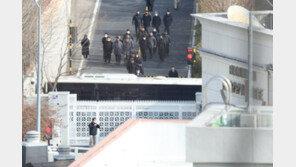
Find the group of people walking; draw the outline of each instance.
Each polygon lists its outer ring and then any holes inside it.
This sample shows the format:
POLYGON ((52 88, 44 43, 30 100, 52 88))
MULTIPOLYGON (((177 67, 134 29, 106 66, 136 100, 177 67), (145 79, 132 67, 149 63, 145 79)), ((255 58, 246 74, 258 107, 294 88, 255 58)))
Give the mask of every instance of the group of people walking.
MULTIPOLYGON (((152 17, 150 11, 146 10, 144 14, 141 17, 140 11, 138 10, 132 19, 132 23, 135 27, 135 32, 137 35, 137 41, 139 44, 140 50, 144 61, 146 61, 149 53, 149 58, 152 59, 153 55, 155 55, 158 50, 158 53, 161 61, 164 61, 165 58, 169 56, 169 49, 171 42, 170 36, 169 35, 170 31, 170 27, 172 23, 173 19, 171 14, 169 10, 168 9, 162 20, 161 19, 157 11, 154 12, 154 16, 152 17), (164 29, 163 33, 160 33, 160 27, 162 23, 163 22, 165 28, 164 29)), ((153 6, 151 8, 147 8, 152 10, 153 10, 153 6)))
MULTIPOLYGON (((146 11, 141 15, 140 10, 136 11, 136 14, 132 18, 132 23, 135 27, 135 36, 132 35, 130 30, 128 28, 122 36, 118 35, 113 42, 111 38, 107 32, 102 39, 103 51, 103 58, 105 63, 110 63, 112 53, 114 54, 116 63, 120 64, 123 59, 125 65, 126 65, 128 73, 133 73, 139 75, 144 75, 141 59, 146 62, 148 58, 152 59, 155 54, 158 53, 160 61, 164 61, 169 56, 169 52, 171 43, 170 32, 170 26, 172 25, 173 19, 170 11, 168 9, 162 19, 157 11, 154 12, 154 16, 152 18, 151 14, 154 4, 154 0, 146 0, 146 11), (135 51, 135 42, 137 42, 139 46, 139 50, 135 51), (164 29, 160 34, 160 28, 163 23, 164 29)), ((84 58, 88 58, 90 42, 86 35, 81 42, 82 50, 82 54, 84 58)))

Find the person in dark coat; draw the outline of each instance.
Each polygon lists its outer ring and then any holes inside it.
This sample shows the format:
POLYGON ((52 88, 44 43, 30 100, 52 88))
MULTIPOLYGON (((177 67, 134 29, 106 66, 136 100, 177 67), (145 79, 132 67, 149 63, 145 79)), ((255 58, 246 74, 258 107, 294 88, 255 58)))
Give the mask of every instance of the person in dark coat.
POLYGON ((157 50, 158 46, 159 36, 160 36, 156 29, 157 28, 153 28, 153 33, 152 31, 154 38, 155 36, 156 42, 157 43, 155 48, 153 48, 153 54, 155 54, 157 50))
POLYGON ((117 36, 115 41, 114 44, 114 52, 115 58, 117 63, 120 64, 122 52, 122 46, 123 48, 122 44, 123 45, 121 41, 120 40, 120 36, 117 36))
POLYGON ((125 63, 129 60, 133 47, 132 43, 131 43, 129 38, 126 38, 123 42, 122 52, 123 52, 124 59, 125 63))
POLYGON ((157 41, 156 43, 156 38, 154 37, 152 32, 151 31, 147 39, 147 44, 150 56, 150 59, 152 59, 154 51, 153 53, 153 50, 155 47, 156 49, 157 41))
POLYGON ((84 58, 87 58, 89 54, 89 50, 90 42, 88 38, 87 39, 87 35, 84 35, 84 37, 81 42, 82 50, 82 54, 84 58))
POLYGON ((128 61, 127 66, 127 70, 129 74, 135 74, 137 66, 137 65, 134 60, 135 59, 130 59, 132 60, 128 61))
POLYGON ((146 36, 142 36, 144 37, 141 39, 140 38, 139 44, 142 56, 144 61, 146 61, 146 57, 147 59, 146 54, 147 56, 146 52, 148 48, 148 44, 147 41, 146 36))
POLYGON ((144 15, 143 13, 142 19, 143 25, 144 26, 146 31, 147 31, 147 29, 151 24, 151 19, 152 21, 151 15, 147 10, 144 15))
POLYGON ((144 75, 144 70, 141 62, 140 61, 137 65, 137 69, 139 69, 141 74, 144 75))
POLYGON ((103 39, 102 37, 103 50, 103 54, 104 62, 106 62, 106 54, 105 47, 104 47, 107 40, 108 35, 109 34, 105 33, 103 39))
POLYGON ((158 53, 161 61, 165 61, 164 60, 166 53, 165 46, 166 48, 165 44, 164 39, 162 35, 160 35, 158 42, 158 53))
POLYGON ((133 17, 132 21, 132 25, 135 25, 135 31, 137 35, 139 30, 139 29, 141 25, 142 20, 139 9, 133 17))
POLYGON ((178 76, 178 72, 176 71, 174 66, 172 66, 170 71, 168 73, 168 77, 173 77, 177 78, 178 76))
POLYGON ((123 36, 123 40, 125 40, 128 36, 133 40, 134 40, 133 36, 131 34, 129 29, 127 29, 125 34, 123 36))
POLYGON ((140 58, 138 53, 135 53, 135 55, 134 59, 137 64, 140 64, 141 62, 140 58))
POLYGON ((140 42, 138 41, 144 37, 142 36, 146 36, 147 38, 148 34, 147 32, 146 32, 144 27, 141 27, 141 28, 137 35, 137 42, 140 42))
POLYGON ((156 11, 153 17, 152 21, 152 25, 155 29, 156 27, 156 29, 159 34, 159 28, 161 24, 161 20, 160 16, 159 16, 157 11, 156 11))
POLYGON ((106 61, 104 61, 110 63, 111 59, 111 56, 113 48, 113 42, 112 42, 110 37, 107 37, 107 41, 105 42, 104 49, 106 53, 106 61))
POLYGON ((97 128, 101 129, 100 128, 100 125, 95 122, 96 120, 96 118, 92 118, 92 122, 88 125, 89 129, 89 133, 90 139, 89 145, 92 146, 93 144, 93 147, 96 143, 97 128))
POLYGON ((169 55, 169 50, 171 42, 170 37, 166 31, 164 31, 163 36, 163 37, 165 44, 166 57, 170 56, 169 55))
POLYGON ((170 33, 170 27, 172 23, 173 19, 171 14, 169 10, 166 11, 168 12, 164 15, 163 20, 165 27, 165 32, 166 30, 169 35, 170 33))
POLYGON ((149 13, 151 11, 153 11, 154 1, 155 0, 146 0, 146 5, 148 8, 149 13))

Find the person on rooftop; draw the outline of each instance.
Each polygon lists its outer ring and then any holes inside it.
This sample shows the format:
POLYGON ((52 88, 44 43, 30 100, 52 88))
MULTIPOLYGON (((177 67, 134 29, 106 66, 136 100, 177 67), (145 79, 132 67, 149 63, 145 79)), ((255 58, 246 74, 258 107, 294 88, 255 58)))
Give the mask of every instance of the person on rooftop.
POLYGON ((100 125, 96 123, 96 118, 92 118, 92 122, 88 125, 89 129, 89 134, 90 138, 89 145, 90 147, 95 145, 96 143, 96 139, 97 131, 98 127, 100 130, 100 125))

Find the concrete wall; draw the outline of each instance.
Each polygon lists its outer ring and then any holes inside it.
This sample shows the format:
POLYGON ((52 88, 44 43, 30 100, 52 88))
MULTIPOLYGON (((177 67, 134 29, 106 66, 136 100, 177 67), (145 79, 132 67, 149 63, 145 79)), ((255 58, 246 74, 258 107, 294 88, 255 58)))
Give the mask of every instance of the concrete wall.
MULTIPOLYGON (((247 69, 248 68, 247 64, 241 63, 231 60, 216 56, 207 53, 201 52, 202 60, 203 66, 202 64, 203 87, 204 88, 206 84, 209 79, 215 76, 220 75, 224 76, 233 81, 237 83, 246 85, 247 79, 229 74, 229 65, 233 65, 247 69)), ((256 79, 253 83, 254 88, 259 88, 263 90, 263 100, 258 100, 254 99, 253 101, 255 105, 262 105, 262 102, 268 102, 272 105, 272 94, 273 96, 272 83, 273 78, 272 74, 268 80, 268 75, 267 71, 261 68, 254 66, 254 70, 256 73, 256 79), (270 84, 269 89, 269 95, 268 93, 268 83, 270 84), (269 100, 267 97, 269 96, 269 100)), ((209 85, 209 89, 206 96, 204 90, 202 95, 208 97, 208 102, 223 102, 220 91, 222 88, 222 83, 218 81, 214 81, 209 85)), ((232 93, 232 104, 241 105, 246 105, 246 97, 240 94, 232 93)))
MULTIPOLYGON (((246 28, 237 27, 233 25, 219 22, 214 19, 210 20, 211 21, 199 18, 199 20, 202 25, 202 48, 205 49, 233 57, 245 60, 248 60, 248 32, 247 25, 245 25, 246 28)), ((273 64, 273 36, 261 32, 253 31, 253 46, 254 62, 261 64, 273 64)), ((227 19, 224 20, 227 21, 227 19)))
POLYGON ((58 125, 60 126, 57 126, 54 128, 58 135, 58 137, 57 137, 61 142, 61 144, 65 145, 69 145, 69 111, 70 97, 70 93, 68 92, 50 92, 48 95, 49 99, 50 97, 49 104, 54 106, 57 109, 56 118, 58 121, 58 125))
POLYGON ((273 129, 253 128, 219 128, 203 127, 199 127, 192 125, 188 125, 186 128, 186 157, 187 161, 192 162, 199 167, 209 167, 214 166, 218 167, 231 166, 243 167, 252 166, 272 166, 273 160, 273 129))

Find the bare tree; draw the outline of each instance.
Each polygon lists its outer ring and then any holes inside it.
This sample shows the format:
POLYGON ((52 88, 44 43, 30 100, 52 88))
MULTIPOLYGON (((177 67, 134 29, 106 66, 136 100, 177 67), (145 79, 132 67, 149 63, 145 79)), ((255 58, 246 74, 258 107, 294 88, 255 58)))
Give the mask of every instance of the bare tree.
MULTIPOLYGON (((58 29, 62 26, 68 28, 69 19, 66 24, 63 17, 70 18, 67 12, 62 18, 56 18, 55 14, 58 12, 55 10, 44 10, 42 13, 42 28, 41 51, 41 61, 42 72, 41 83, 47 82, 51 88, 52 92, 56 88, 58 81, 61 76, 68 75, 70 74, 68 69, 66 69, 69 62, 68 58, 69 54, 69 34, 61 34, 57 33, 58 29), (61 51, 54 55, 50 53, 53 49, 61 51), (55 63, 48 61, 50 58, 55 59, 55 63), (61 43, 57 44, 57 41, 64 41, 61 43), (51 66, 51 70, 49 70, 49 66, 51 66), (53 71, 57 71, 54 74, 53 71)), ((26 71, 31 71, 34 66, 37 73, 38 68, 37 67, 37 25, 38 11, 35 4, 28 0, 23 0, 23 28, 29 32, 23 32, 23 36, 26 35, 23 39, 23 63, 27 64, 22 66, 28 70, 26 71), (34 8, 35 15, 33 15, 35 20, 30 19, 32 18, 30 8, 34 8), (30 32, 33 28, 34 33, 30 32), (26 67, 30 65, 30 69, 26 67), (32 40, 32 43, 27 41, 32 40), (32 34, 36 36, 32 37, 32 34), (34 28, 30 27, 34 26, 34 28)), ((86 11, 82 11, 79 20, 75 20, 75 24, 72 26, 76 26, 78 30, 80 36, 87 33, 89 29, 89 21, 87 21, 91 17, 87 15, 92 14, 86 11)), ((72 44, 72 55, 80 55, 81 48, 80 46, 81 38, 78 38, 77 42, 72 44)), ((53 1, 43 0, 40 3, 44 1, 43 5, 44 7, 49 6, 48 4, 49 2, 53 3, 53 1)), ((74 75, 79 71, 74 69, 71 74, 74 75)), ((66 3, 66 0, 56 0, 58 1, 66 3)))
MULTIPOLYGON (((23 0, 22 3, 22 62, 23 70, 22 68, 23 76, 27 74, 31 71, 34 66, 35 61, 34 61, 37 56, 37 52, 38 40, 37 38, 38 34, 38 9, 36 5, 33 1, 29 0, 23 0)), ((51 1, 45 0, 39 0, 38 2, 42 9, 43 13, 48 11, 48 6, 51 1)), ((42 24, 46 24, 44 23, 42 22, 42 24)))
MULTIPOLYGON (((64 75, 70 75, 69 70, 65 70, 69 62, 68 60, 69 52, 69 34, 60 34, 59 30, 63 27, 67 29, 69 25, 68 26, 69 19, 65 22, 65 18, 70 18, 67 12, 62 16, 59 17, 55 15, 58 12, 54 10, 48 10, 42 17, 43 23, 42 27, 41 50, 41 73, 42 71, 41 79, 41 83, 47 82, 51 88, 52 91, 54 91, 57 85, 59 78, 64 75), (59 50, 59 53, 55 53, 55 55, 51 53, 54 50, 59 50), (52 17, 55 19, 49 19, 45 17, 52 17), (54 59, 55 61, 51 63, 50 59, 54 59), (56 42, 61 41, 63 42, 56 42)), ((88 29, 88 25, 82 24, 87 17, 82 16, 83 19, 76 25, 80 33, 85 33, 88 29)), ((80 51, 80 47, 79 47, 81 39, 79 41, 72 44, 72 55, 76 55, 80 51)), ((37 66, 37 55, 36 57, 37 50, 32 51, 34 56, 30 56, 30 58, 33 58, 33 63, 35 66, 36 74, 38 69, 37 66)), ((73 70, 71 74, 73 75, 77 73, 77 70, 73 70)), ((66 0, 59 0, 65 3, 66 6, 66 0)), ((35 47, 37 46, 35 39, 35 47)), ((86 11, 81 13, 87 13, 86 11)), ((25 60, 26 58, 23 56, 25 60)))
MULTIPOLYGON (((60 127, 62 126, 62 122, 61 117, 58 113, 59 108, 55 108, 51 105, 49 105, 48 100, 50 99, 46 98, 41 101, 42 112, 41 113, 41 136, 42 138, 45 134, 45 129, 47 125, 48 121, 49 122, 53 123, 53 128, 56 127, 60 127)), ((22 115, 22 138, 24 141, 26 132, 37 129, 36 128, 36 124, 37 112, 36 105, 35 103, 25 102, 22 107, 23 108, 22 115)), ((55 132, 54 130, 52 135, 55 136, 55 132)), ((23 97, 25 100, 26 102, 26 97, 23 97)))
POLYGON ((22 3, 22 92, 24 89, 24 85, 25 77, 31 70, 34 65, 34 59, 35 55, 37 52, 37 24, 38 12, 37 8, 34 7, 34 3, 32 1, 28 0, 23 0, 22 3))
MULTIPOLYGON (((38 8, 34 2, 30 0, 22 0, 22 92, 24 89, 24 83, 27 76, 33 69, 36 64, 37 55, 38 39, 38 8)), ((46 29, 47 25, 47 22, 51 20, 52 18, 52 14, 54 14, 55 9, 53 8, 54 4, 58 1, 63 1, 61 0, 55 0, 57 1, 49 0, 39 0, 38 2, 42 9, 41 17, 42 29, 42 30, 46 29)))

